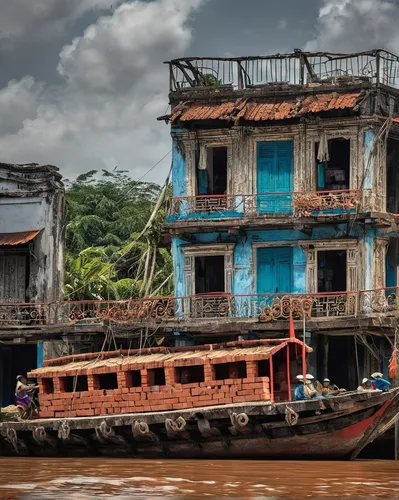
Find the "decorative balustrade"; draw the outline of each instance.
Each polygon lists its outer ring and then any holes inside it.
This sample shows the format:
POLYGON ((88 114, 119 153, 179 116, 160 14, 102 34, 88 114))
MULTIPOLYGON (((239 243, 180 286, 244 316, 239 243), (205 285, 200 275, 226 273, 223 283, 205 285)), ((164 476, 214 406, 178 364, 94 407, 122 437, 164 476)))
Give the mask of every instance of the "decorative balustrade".
POLYGON ((51 315, 51 304, 41 303, 11 304, 13 303, 0 303, 0 327, 5 325, 10 326, 33 326, 49 324, 52 320, 51 315))
POLYGON ((292 205, 294 214, 299 217, 312 215, 316 213, 324 213, 332 211, 350 211, 358 209, 361 199, 361 190, 341 190, 339 191, 316 191, 310 192, 294 193, 292 205))
POLYGON ((305 294, 260 294, 248 295, 218 294, 200 295, 176 298, 170 297, 137 299, 120 301, 70 301, 47 303, 14 304, 0 303, 0 328, 17 327, 74 326, 87 327, 107 324, 155 325, 161 323, 186 323, 199 320, 242 320, 249 319, 265 323, 289 319, 292 314, 293 319, 346 318, 362 317, 378 314, 394 315, 398 309, 398 288, 388 288, 377 290, 305 294))
POLYGON ((248 204, 248 196, 244 195, 200 195, 202 196, 179 197, 170 197, 169 212, 169 218, 186 218, 198 216, 215 218, 229 216, 239 216, 244 214, 250 207, 248 204))
POLYGON ((333 191, 320 191, 284 193, 265 193, 253 195, 207 195, 170 198, 169 213, 169 220, 191 218, 210 218, 237 217, 245 215, 251 215, 264 214, 269 216, 285 214, 292 214, 297 217, 301 217, 327 213, 345 212, 357 210, 361 200, 361 190, 345 190, 333 191))

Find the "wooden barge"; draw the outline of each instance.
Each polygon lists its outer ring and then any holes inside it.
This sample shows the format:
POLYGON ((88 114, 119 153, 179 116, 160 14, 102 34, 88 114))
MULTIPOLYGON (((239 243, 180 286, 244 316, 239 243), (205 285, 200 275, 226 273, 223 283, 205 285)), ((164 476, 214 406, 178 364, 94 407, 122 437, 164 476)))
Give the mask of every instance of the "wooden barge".
POLYGON ((198 458, 286 458, 354 459, 367 444, 378 437, 397 416, 399 405, 399 388, 383 393, 379 391, 353 392, 305 401, 292 401, 292 381, 303 368, 304 353, 311 350, 297 339, 247 341, 185 348, 156 348, 137 351, 121 351, 72 356, 46 362, 46 367, 32 371, 29 376, 38 380, 41 406, 39 420, 0 423, 0 454, 31 456, 104 456, 198 458))

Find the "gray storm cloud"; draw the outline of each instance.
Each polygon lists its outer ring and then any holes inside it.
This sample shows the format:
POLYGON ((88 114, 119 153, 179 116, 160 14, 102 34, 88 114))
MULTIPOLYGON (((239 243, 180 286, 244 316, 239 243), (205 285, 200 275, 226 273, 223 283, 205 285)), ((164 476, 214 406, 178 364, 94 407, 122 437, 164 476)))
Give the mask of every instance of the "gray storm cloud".
POLYGON ((0 147, 3 161, 53 163, 60 166, 65 176, 72 176, 92 168, 112 168, 117 165, 138 177, 170 149, 169 131, 165 125, 156 121, 157 116, 166 112, 168 88, 168 72, 162 61, 186 52, 193 37, 190 25, 191 16, 204 2, 200 0, 159 0, 147 2, 137 0, 130 3, 123 3, 110 14, 97 19, 96 23, 88 27, 83 34, 61 50, 57 69, 63 81, 55 86, 35 81, 31 76, 12 82, 0 92, 0 147), (1 110, 12 110, 15 106, 18 111, 11 121, 1 110))

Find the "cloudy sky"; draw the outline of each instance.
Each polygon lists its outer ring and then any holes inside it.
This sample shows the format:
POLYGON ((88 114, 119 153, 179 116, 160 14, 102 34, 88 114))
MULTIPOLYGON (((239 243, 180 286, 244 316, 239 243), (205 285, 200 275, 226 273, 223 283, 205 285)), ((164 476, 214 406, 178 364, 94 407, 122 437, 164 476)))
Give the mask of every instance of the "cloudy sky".
MULTIPOLYGON (((262 55, 292 50, 296 48, 353 51, 381 47, 399 52, 399 0, 104 0, 103 0, 0 0, 0 161, 50 163, 59 166, 63 175, 70 179, 90 169, 115 168, 129 170, 134 178, 140 178, 171 149, 167 125, 156 121, 156 117, 165 113, 168 105, 168 76, 163 61, 187 55, 210 56, 262 55)), ((162 183, 170 164, 170 154, 143 179, 162 183)))

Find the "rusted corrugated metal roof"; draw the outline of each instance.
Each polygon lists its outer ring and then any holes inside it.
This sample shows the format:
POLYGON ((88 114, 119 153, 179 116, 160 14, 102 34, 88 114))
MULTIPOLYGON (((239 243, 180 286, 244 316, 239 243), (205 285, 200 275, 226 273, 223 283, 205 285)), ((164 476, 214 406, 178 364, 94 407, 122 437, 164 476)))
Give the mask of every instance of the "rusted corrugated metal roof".
POLYGON ((0 246, 10 246, 23 244, 28 242, 32 240, 39 234, 40 230, 33 230, 35 231, 30 231, 11 233, 0 233, 0 246))
POLYGON ((318 94, 303 97, 298 99, 268 102, 249 102, 249 100, 242 98, 234 102, 230 101, 219 103, 212 103, 188 102, 182 103, 175 107, 170 118, 171 121, 218 120, 236 121, 240 119, 247 121, 257 121, 280 120, 299 117, 309 113, 318 113, 353 108, 358 103, 362 93, 348 93, 344 94, 340 93, 318 94))

